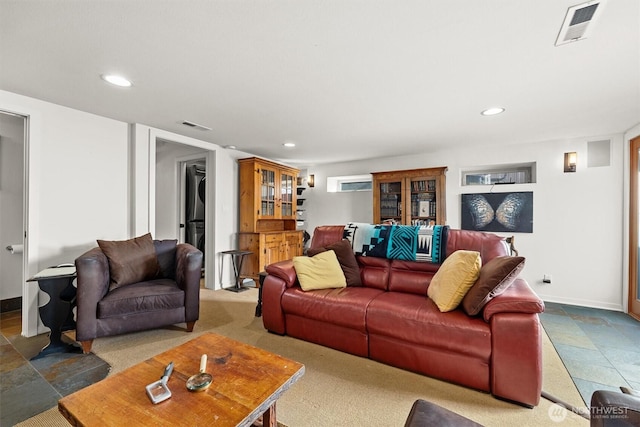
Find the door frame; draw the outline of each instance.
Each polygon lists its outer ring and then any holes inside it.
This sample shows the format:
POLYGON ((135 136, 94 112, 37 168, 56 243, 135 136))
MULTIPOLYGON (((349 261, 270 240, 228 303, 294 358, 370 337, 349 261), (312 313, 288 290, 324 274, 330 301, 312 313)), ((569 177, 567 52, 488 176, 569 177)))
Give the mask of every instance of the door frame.
POLYGON ((38 272, 39 218, 39 211, 36 197, 37 191, 33 187, 38 180, 39 168, 41 137, 42 122, 40 112, 33 109, 13 106, 2 103, 0 110, 5 113, 24 117, 24 143, 23 160, 24 164, 23 185, 23 246, 22 275, 21 336, 30 337, 46 331, 45 327, 39 322, 38 301, 39 288, 36 282, 27 282, 27 278, 34 276, 38 272))
POLYGON ((640 230, 640 221, 639 217, 640 209, 640 198, 639 194, 640 188, 640 171, 639 166, 640 158, 639 154, 640 146, 640 135, 630 139, 628 144, 629 152, 628 174, 629 178, 629 230, 628 234, 629 238, 629 253, 628 283, 626 295, 627 300, 626 311, 633 317, 640 320, 640 307, 638 291, 639 287, 638 282, 640 273, 638 263, 640 238, 639 234, 640 230))
MULTIPOLYGON (((132 141, 131 148, 133 166, 131 172, 131 182, 133 183, 130 196, 132 217, 130 234, 136 236, 150 232, 155 235, 156 171, 156 145, 158 140, 202 148, 205 152, 207 177, 215 177, 216 165, 216 147, 207 142, 138 124, 132 124, 130 133, 132 141)), ((215 254, 215 239, 216 235, 215 224, 216 206, 214 185, 207 185, 206 190, 205 209, 208 213, 205 219, 205 229, 208 230, 205 240, 205 253, 215 254)), ((215 280, 219 267, 215 256, 204 256, 205 276, 205 287, 209 289, 215 289, 215 280)))

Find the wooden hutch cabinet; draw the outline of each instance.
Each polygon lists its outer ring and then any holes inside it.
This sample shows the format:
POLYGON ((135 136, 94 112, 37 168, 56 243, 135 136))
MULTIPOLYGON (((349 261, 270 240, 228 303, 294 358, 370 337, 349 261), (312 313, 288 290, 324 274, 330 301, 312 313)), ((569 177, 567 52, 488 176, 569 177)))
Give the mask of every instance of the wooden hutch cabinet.
POLYGON ((296 231, 296 185, 298 170, 263 159, 253 157, 239 160, 240 176, 240 203, 239 212, 240 220, 239 249, 253 252, 244 261, 241 276, 250 277, 257 281, 259 272, 263 271, 266 265, 302 255, 302 231, 296 231))
POLYGON ((388 220, 392 220, 405 225, 444 225, 446 220, 446 199, 445 195, 446 187, 445 175, 447 167, 431 168, 371 173, 373 177, 373 223, 378 224, 388 220))

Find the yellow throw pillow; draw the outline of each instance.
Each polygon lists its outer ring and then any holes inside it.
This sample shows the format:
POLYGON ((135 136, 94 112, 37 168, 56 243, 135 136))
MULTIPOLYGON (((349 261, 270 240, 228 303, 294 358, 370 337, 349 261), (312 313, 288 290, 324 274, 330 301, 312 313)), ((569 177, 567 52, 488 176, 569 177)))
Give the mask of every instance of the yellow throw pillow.
POLYGON ((343 272, 336 255, 332 249, 318 254, 312 257, 300 256, 293 258, 293 263, 301 288, 305 291, 321 289, 346 287, 346 280, 343 272))
POLYGON ((470 288, 473 286, 479 275, 482 265, 480 253, 475 251, 458 250, 447 257, 432 279, 427 291, 428 297, 433 300, 441 312, 451 311, 457 308, 470 288))

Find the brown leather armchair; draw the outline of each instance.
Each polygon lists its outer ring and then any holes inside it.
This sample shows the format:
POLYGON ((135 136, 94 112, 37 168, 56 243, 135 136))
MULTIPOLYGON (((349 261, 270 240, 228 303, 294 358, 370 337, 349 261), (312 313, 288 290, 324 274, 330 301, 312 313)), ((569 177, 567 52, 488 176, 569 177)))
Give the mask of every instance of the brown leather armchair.
POLYGON ((190 333, 199 317, 199 299, 201 270, 203 255, 201 251, 189 244, 178 244, 174 241, 163 241, 153 240, 161 272, 158 277, 110 290, 110 272, 108 258, 99 246, 76 258, 77 285, 76 340, 80 342, 84 353, 89 353, 95 338, 151 329, 186 322, 186 331, 190 333))
POLYGON ((592 394, 591 403, 591 416, 590 427, 625 427, 640 426, 640 392, 623 387, 621 387, 623 393, 605 390, 597 390, 592 394))

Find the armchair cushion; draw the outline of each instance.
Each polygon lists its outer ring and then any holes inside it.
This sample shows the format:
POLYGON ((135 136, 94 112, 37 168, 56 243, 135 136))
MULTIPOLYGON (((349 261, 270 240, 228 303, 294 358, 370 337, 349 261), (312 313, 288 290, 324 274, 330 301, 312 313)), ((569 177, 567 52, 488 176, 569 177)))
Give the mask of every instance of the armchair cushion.
POLYGON ((119 241, 96 240, 99 246, 108 259, 110 278, 109 290, 113 290, 119 287, 143 281, 157 277, 160 270, 158 259, 151 234, 148 233, 142 236, 127 240, 119 241))
POLYGON ((132 313, 151 312, 184 307, 185 303, 185 293, 177 286, 173 280, 167 279, 157 279, 155 280, 141 282, 118 288, 108 293, 98 304, 98 310, 97 317, 100 319, 131 314, 132 313))

